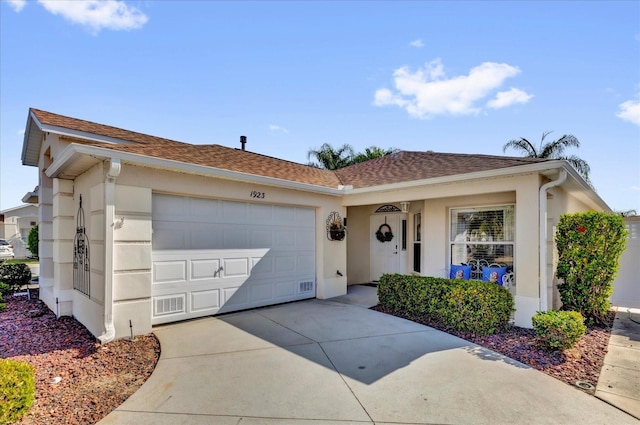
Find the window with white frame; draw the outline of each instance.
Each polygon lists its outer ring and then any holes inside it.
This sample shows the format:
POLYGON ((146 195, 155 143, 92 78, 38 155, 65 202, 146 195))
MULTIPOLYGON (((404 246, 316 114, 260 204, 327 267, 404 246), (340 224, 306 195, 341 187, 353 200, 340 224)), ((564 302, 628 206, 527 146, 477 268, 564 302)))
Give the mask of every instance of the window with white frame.
POLYGON ((509 271, 513 271, 514 245, 514 205, 509 205, 500 206, 469 208, 459 208, 451 209, 450 222, 450 246, 451 264, 480 264, 480 262, 490 264, 498 264, 507 266, 509 271))

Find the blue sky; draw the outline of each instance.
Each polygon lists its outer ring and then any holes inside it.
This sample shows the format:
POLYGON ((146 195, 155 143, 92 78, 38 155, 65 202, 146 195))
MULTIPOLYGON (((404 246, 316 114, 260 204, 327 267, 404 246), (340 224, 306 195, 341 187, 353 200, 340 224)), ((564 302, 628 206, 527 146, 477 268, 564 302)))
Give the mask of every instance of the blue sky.
POLYGON ((551 138, 573 133, 582 145, 573 151, 591 165, 591 179, 599 195, 615 210, 640 209, 640 1, 505 2, 429 2, 191 1, 72 1, 0 0, 0 210, 20 205, 22 196, 37 185, 37 169, 20 165, 23 134, 29 107, 195 144, 218 144, 239 148, 239 135, 248 136, 247 150, 306 164, 308 150, 327 142, 336 147, 346 143, 361 151, 370 146, 445 152, 503 154, 502 147, 509 139, 524 137, 537 145, 543 132, 552 131, 551 138))

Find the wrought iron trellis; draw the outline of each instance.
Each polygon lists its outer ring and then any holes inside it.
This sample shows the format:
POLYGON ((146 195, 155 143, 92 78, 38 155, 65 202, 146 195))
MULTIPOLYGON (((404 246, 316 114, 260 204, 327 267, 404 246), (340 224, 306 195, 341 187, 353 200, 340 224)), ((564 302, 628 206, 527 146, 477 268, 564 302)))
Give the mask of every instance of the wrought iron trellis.
POLYGON ((89 241, 86 234, 84 213, 82 205, 82 195, 79 196, 79 207, 77 215, 77 219, 76 232, 74 240, 73 283, 73 288, 90 297, 90 282, 89 241))

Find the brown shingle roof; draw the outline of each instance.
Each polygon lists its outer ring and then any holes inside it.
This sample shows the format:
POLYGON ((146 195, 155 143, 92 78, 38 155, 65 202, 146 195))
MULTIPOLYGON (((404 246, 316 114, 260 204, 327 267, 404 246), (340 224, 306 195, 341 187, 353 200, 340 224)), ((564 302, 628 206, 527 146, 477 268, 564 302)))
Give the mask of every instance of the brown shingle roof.
MULTIPOLYGON (((334 172, 246 151, 217 145, 193 145, 64 116, 31 108, 32 112, 42 124, 60 127, 135 143, 136 144, 120 144, 78 141, 110 149, 153 157, 227 170, 331 188, 336 188, 341 184, 360 188, 491 170, 548 161, 544 159, 533 158, 494 156, 490 155, 403 151, 338 170, 334 172)), ((74 138, 67 139, 74 143, 74 138)))
POLYGON ((165 143, 160 146, 138 145, 101 145, 106 148, 171 160, 249 174, 332 188, 337 188, 340 182, 334 172, 250 152, 218 145, 193 145, 175 142, 173 143, 165 143))
POLYGON ((519 157, 510 157, 475 154, 463 154, 428 152, 401 151, 390 155, 350 166, 336 171, 339 178, 346 185, 351 185, 355 188, 367 187, 433 178, 491 170, 547 161, 546 159, 519 157))
POLYGON ((127 130, 83 120, 65 116, 41 110, 30 108, 30 110, 42 124, 60 127, 107 137, 143 144, 154 144, 174 141, 127 130))

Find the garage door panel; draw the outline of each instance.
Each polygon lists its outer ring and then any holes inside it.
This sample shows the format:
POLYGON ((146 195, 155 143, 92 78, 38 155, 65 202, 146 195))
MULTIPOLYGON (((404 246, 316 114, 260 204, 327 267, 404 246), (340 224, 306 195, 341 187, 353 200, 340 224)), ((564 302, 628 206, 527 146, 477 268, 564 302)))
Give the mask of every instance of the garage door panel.
POLYGON ((248 214, 248 204, 243 202, 228 201, 224 201, 222 205, 222 217, 229 218, 236 220, 246 218, 248 214))
POLYGON ((223 268, 223 276, 226 277, 249 276, 249 269, 250 259, 245 257, 246 258, 228 258, 224 259, 223 268))
POLYGON ((249 233, 248 229, 243 226, 229 226, 223 228, 223 242, 222 249, 250 249, 249 239, 250 241, 249 233))
POLYGON ((266 256, 261 258, 252 258, 252 269, 251 271, 252 275, 260 276, 261 275, 268 275, 274 273, 274 260, 273 256, 266 256))
POLYGON ((251 247, 257 247, 270 248, 274 247, 274 241, 275 231, 267 229, 256 229, 251 231, 251 247))
POLYGON ((264 204, 249 204, 249 216, 253 222, 261 223, 265 225, 272 225, 273 223, 274 210, 272 205, 264 204))
POLYGON ((280 256, 276 258, 276 273, 289 273, 295 271, 295 266, 296 262, 295 257, 291 256, 280 256))
POLYGON ((295 231, 292 229, 281 229, 276 235, 276 242, 275 247, 278 249, 283 249, 290 250, 295 249, 295 245, 296 237, 295 231))
POLYGON ((220 289, 211 289, 209 290, 191 292, 191 311, 201 313, 206 312, 210 314, 213 314, 219 310, 221 304, 220 301, 220 289))
POLYGON ((191 222, 212 222, 217 217, 221 215, 220 206, 222 201, 208 199, 192 198, 187 198, 189 201, 189 218, 191 222))
POLYGON ((187 279, 187 264, 185 260, 179 261, 173 261, 157 262, 153 263, 153 281, 159 283, 159 284, 173 282, 185 282, 187 279))
POLYGON ((221 273, 221 264, 219 259, 210 259, 206 260, 191 260, 191 274, 190 279, 193 280, 219 278, 221 273))
POLYGON ((290 207, 265 204, 177 197, 170 195, 154 195, 153 228, 153 271, 152 295, 154 302, 152 323, 156 324, 313 297, 315 296, 315 211, 310 208, 290 207))
POLYGON ((219 224, 203 223, 191 223, 189 226, 189 231, 188 242, 186 243, 184 248, 195 249, 218 249, 223 247, 221 235, 224 227, 219 224))
POLYGON ((286 282, 280 282, 276 283, 275 288, 275 295, 277 300, 284 299, 290 299, 296 295, 296 281, 288 281, 286 282))
POLYGON ((315 271, 315 257, 310 255, 306 256, 297 256, 297 262, 296 271, 305 274, 313 274, 315 271))
POLYGON ((152 249, 187 249, 189 237, 188 230, 188 225, 184 223, 158 222, 154 222, 152 236, 152 249))

